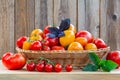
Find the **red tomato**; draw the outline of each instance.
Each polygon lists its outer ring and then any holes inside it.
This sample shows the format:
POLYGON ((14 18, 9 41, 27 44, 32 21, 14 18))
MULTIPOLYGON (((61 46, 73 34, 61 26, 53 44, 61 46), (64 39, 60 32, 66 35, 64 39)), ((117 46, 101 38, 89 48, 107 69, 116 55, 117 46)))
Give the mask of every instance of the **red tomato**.
POLYGON ((54 66, 54 70, 57 72, 61 72, 62 70, 62 65, 61 64, 57 64, 54 66))
POLYGON ((25 36, 21 36, 21 37, 17 39, 16 44, 19 48, 22 48, 23 44, 23 42, 27 40, 27 37, 25 36))
POLYGON ((44 38, 41 42, 43 46, 49 46, 50 44, 51 43, 47 40, 45 39, 44 38))
POLYGON ((65 70, 68 72, 71 72, 72 70, 72 65, 68 64, 65 66, 65 70))
POLYGON ((49 33, 50 32, 48 28, 52 26, 48 25, 47 27, 46 25, 43 31, 45 34, 49 33))
POLYGON ((46 51, 50 51, 51 50, 49 46, 43 46, 43 50, 46 51))
POLYGON ((42 46, 41 42, 37 41, 33 41, 35 42, 32 42, 30 46, 30 50, 42 50, 42 46))
POLYGON ((78 31, 75 35, 76 39, 78 37, 83 37, 87 39, 88 40, 88 44, 89 43, 93 42, 93 37, 91 33, 87 31, 83 30, 78 31))
POLYGON ((52 50, 64 50, 66 49, 62 46, 54 46, 53 45, 52 50))
POLYGON ((106 44, 102 39, 98 38, 94 40, 94 44, 96 45, 98 49, 101 48, 106 48, 108 46, 106 44))
POLYGON ((52 64, 46 64, 45 67, 45 71, 48 72, 52 72, 53 71, 53 67, 52 64))
POLYGON ((44 70, 44 64, 38 63, 36 66, 36 70, 40 72, 43 72, 44 70))
POLYGON ((26 67, 28 71, 34 71, 35 69, 36 64, 33 62, 31 62, 27 64, 26 67))
POLYGON ((50 38, 46 37, 45 39, 49 41, 49 45, 50 47, 54 46, 58 46, 59 44, 59 40, 56 36, 56 38, 50 38))
POLYGON ((26 59, 25 58, 22 54, 18 53, 15 54, 8 52, 6 53, 2 56, 2 62, 5 67, 10 70, 13 70, 22 69, 26 63, 26 59))
POLYGON ((117 63, 119 66, 120 68, 120 51, 112 51, 110 52, 109 52, 106 58, 107 60, 111 60, 117 63))

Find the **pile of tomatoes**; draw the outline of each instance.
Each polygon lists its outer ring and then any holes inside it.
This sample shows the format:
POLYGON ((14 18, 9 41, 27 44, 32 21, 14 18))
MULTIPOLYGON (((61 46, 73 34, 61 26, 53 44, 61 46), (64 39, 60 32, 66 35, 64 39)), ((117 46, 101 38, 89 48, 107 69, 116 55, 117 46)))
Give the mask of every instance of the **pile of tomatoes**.
POLYGON ((51 33, 49 29, 51 27, 50 25, 45 27, 43 30, 39 29, 35 29, 31 32, 29 37, 23 36, 19 37, 16 42, 16 45, 20 48, 26 50, 41 50, 45 51, 56 50, 96 50, 100 48, 106 48, 107 46, 105 42, 101 39, 99 38, 95 39, 91 33, 85 30, 79 30, 77 33, 76 30, 75 25, 74 27, 71 23, 68 29, 64 31, 64 36, 60 37, 56 37, 52 38, 48 37, 47 34, 51 33))
MULTIPOLYGON (((26 65, 26 69, 29 71, 35 71, 35 70, 39 72, 61 72, 63 68, 63 67, 60 63, 56 63, 49 61, 51 60, 45 59, 41 59, 43 60, 36 60, 38 61, 33 60, 29 61, 26 65)), ((65 69, 67 72, 71 72, 73 68, 72 69, 72 65, 68 64, 66 64, 65 69)))

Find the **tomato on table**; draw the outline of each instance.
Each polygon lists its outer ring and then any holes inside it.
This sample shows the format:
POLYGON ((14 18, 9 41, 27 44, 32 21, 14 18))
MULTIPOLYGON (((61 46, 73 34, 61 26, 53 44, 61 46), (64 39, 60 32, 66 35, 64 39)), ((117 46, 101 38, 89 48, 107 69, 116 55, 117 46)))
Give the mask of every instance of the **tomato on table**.
POLYGON ((13 53, 8 52, 6 53, 2 56, 2 63, 7 69, 12 70, 22 69, 26 63, 26 59, 22 54, 18 53, 13 54, 13 53))
POLYGON ((29 62, 31 63, 27 63, 26 68, 28 71, 34 71, 36 66, 37 65, 33 62, 29 62))
POLYGON ((56 65, 55 63, 54 70, 57 72, 61 72, 62 70, 62 65, 58 63, 56 65))

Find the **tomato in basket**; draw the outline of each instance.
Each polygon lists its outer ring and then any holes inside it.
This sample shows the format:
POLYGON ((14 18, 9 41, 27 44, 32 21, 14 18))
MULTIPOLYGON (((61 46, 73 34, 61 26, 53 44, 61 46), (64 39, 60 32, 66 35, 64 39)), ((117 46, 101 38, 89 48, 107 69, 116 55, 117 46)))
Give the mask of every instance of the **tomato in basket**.
POLYGON ((33 42, 32 42, 30 46, 30 50, 42 50, 42 45, 40 41, 35 41, 33 42))
POLYGON ((28 40, 27 39, 27 37, 26 36, 22 36, 18 38, 16 42, 16 45, 20 48, 22 48, 24 41, 28 40))

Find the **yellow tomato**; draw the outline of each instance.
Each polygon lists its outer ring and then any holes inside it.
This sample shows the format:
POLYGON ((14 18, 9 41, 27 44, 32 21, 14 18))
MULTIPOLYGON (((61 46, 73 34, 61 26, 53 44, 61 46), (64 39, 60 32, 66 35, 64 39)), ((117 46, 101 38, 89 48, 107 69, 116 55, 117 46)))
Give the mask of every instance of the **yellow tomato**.
POLYGON ((82 46, 84 46, 88 43, 86 38, 82 37, 78 37, 74 40, 77 42, 81 43, 82 46))
POLYGON ((42 38, 40 35, 33 35, 35 36, 31 36, 30 39, 32 41, 40 40, 41 42, 42 38))
POLYGON ((71 23, 68 29, 69 30, 75 31, 73 32, 76 33, 76 29, 74 25, 72 24, 71 23))
POLYGON ((97 46, 93 43, 89 43, 85 46, 85 50, 97 50, 97 46))
POLYGON ((25 41, 23 44, 22 49, 27 50, 31 49, 30 48, 31 42, 29 41, 25 41))
POLYGON ((65 30, 64 32, 65 36, 60 37, 59 40, 60 44, 63 46, 67 46, 71 43, 74 42, 75 38, 75 33, 71 30, 65 30))
POLYGON ((68 46, 68 50, 83 50, 83 46, 78 42, 73 42, 68 46))
POLYGON ((31 32, 30 36, 39 35, 43 36, 41 35, 43 35, 43 31, 40 29, 35 29, 31 32))

